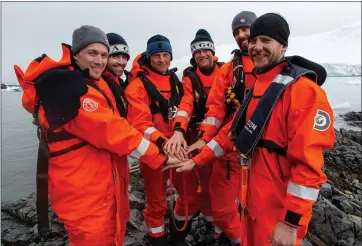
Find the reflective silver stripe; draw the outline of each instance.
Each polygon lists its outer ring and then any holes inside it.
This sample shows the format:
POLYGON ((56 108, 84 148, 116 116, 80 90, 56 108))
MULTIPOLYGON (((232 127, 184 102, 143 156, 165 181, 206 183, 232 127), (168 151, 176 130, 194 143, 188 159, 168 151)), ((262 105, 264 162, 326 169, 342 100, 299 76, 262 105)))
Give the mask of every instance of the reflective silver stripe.
POLYGON ((224 231, 220 228, 216 226, 214 227, 215 229, 215 233, 220 234, 224 231))
POLYGON ((219 120, 214 117, 208 117, 204 119, 202 123, 206 124, 215 125, 217 129, 218 128, 221 126, 219 125, 221 125, 219 120))
POLYGON ((207 145, 214 153, 216 157, 220 157, 224 155, 223 149, 220 146, 213 138, 207 145))
POLYGON ((293 78, 292 77, 279 74, 274 78, 273 82, 277 83, 281 83, 285 85, 289 83, 295 79, 293 78))
MULTIPOLYGON (((186 217, 187 216, 181 216, 176 214, 176 212, 174 212, 174 218, 179 221, 185 221, 186 217)), ((188 221, 192 219, 194 215, 193 213, 192 215, 188 215, 188 221)))
POLYGON ((144 156, 144 154, 148 148, 150 144, 151 143, 147 140, 143 138, 142 139, 142 140, 137 149, 131 152, 130 156, 134 158, 139 159, 143 154, 144 156))
POLYGON ((211 216, 205 216, 203 217, 207 220, 205 221, 212 222, 213 222, 213 217, 211 216))
POLYGON ((144 137, 148 140, 149 140, 152 133, 156 131, 157 131, 157 129, 153 127, 150 127, 146 129, 144 133, 144 137))
POLYGON ((190 118, 187 112, 185 111, 178 111, 176 114, 176 116, 181 116, 186 118, 188 122, 190 119, 190 118))
POLYGON ((238 197, 235 201, 236 204, 239 205, 241 204, 239 200, 238 201, 238 197))
POLYGON ((163 233, 161 232, 165 231, 165 226, 163 225, 159 227, 153 227, 155 228, 148 227, 148 231, 155 234, 156 233, 163 233))
POLYGON ((240 238, 230 238, 230 241, 233 243, 240 243, 241 239, 240 241, 240 238))
POLYGON ((300 198, 305 199, 316 201, 318 197, 319 191, 319 189, 311 188, 293 183, 294 182, 289 181, 287 191, 288 193, 300 198))

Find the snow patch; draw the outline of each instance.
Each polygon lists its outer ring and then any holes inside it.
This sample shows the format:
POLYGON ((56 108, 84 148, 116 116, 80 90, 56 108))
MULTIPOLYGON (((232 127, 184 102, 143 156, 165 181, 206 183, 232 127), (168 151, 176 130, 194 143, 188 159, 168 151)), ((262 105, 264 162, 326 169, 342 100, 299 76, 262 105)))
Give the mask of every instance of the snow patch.
POLYGON ((352 106, 350 102, 346 101, 340 104, 336 104, 338 105, 332 106, 332 108, 333 110, 338 109, 347 109, 352 108, 352 106))

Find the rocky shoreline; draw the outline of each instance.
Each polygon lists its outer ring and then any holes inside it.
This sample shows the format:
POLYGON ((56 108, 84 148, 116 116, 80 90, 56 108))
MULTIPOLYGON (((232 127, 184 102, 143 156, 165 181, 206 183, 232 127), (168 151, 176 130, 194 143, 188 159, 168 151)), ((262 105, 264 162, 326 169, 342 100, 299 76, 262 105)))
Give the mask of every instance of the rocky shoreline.
MULTIPOLYGON (((342 128, 336 131, 336 140, 334 148, 324 153, 325 160, 324 171, 328 177, 327 183, 322 185, 318 199, 313 208, 313 215, 307 236, 302 245, 330 246, 328 245, 349 246, 362 245, 362 205, 362 138, 361 131, 346 130, 342 128)), ((35 192, 26 198, 10 203, 2 204, 1 209, 2 220, 1 225, 1 245, 34 246, 40 245, 53 246, 68 245, 68 238, 61 223, 57 219, 53 212, 49 209, 51 219, 52 231, 48 238, 42 239, 37 233, 37 225, 35 199, 35 192)), ((127 226, 127 233, 125 245, 129 246, 144 245, 143 236, 147 231, 142 217, 142 211, 145 205, 145 199, 143 183, 139 178, 139 173, 132 173, 129 189, 131 212, 131 218, 127 226)), ((205 229, 204 219, 200 216, 193 219, 193 229, 188 238, 191 243, 204 241, 203 233, 205 229)), ((342 116, 349 125, 361 127, 362 117, 362 112, 350 112, 342 116)), ((167 213, 166 225, 170 218, 170 213, 167 213)))

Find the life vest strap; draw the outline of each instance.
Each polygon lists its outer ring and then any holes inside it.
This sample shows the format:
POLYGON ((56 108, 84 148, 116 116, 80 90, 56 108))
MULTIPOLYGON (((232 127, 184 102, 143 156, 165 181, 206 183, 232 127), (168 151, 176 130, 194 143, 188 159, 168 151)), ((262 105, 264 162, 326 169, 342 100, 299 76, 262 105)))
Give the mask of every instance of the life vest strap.
POLYGON ((80 148, 88 144, 88 143, 84 141, 59 151, 53 152, 49 151, 48 143, 52 143, 60 141, 69 140, 76 137, 65 131, 59 132, 55 132, 39 127, 37 133, 39 140, 38 155, 37 162, 36 185, 37 196, 36 203, 37 209, 38 231, 40 236, 47 236, 50 232, 49 218, 48 211, 48 172, 49 158, 59 156, 80 148))
POLYGON ((68 140, 76 138, 75 137, 75 136, 71 134, 66 131, 56 132, 50 130, 46 130, 44 131, 45 135, 46 143, 51 143, 68 140))
POLYGON ((36 195, 37 196, 36 203, 37 209, 38 231, 39 235, 46 236, 50 231, 49 223, 48 206, 48 165, 49 151, 44 134, 44 129, 38 127, 38 134, 40 142, 39 141, 38 154, 37 164, 36 185, 37 192, 36 195))
POLYGON ((280 146, 274 142, 270 140, 260 139, 257 144, 258 147, 262 147, 266 148, 269 152, 273 152, 281 155, 285 157, 287 157, 287 153, 286 148, 284 148, 280 146))

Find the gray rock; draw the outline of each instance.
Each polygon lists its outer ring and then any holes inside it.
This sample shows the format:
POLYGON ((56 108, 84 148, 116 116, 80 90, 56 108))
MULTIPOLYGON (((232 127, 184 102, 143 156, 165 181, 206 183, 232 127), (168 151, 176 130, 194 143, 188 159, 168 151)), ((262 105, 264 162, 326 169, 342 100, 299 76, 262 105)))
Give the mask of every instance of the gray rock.
POLYGON ((354 194, 355 199, 359 201, 362 201, 362 194, 354 194))
POLYGON ((353 246, 353 245, 355 241, 353 238, 348 238, 347 240, 343 240, 342 238, 342 240, 338 240, 337 245, 340 246, 353 246))
POLYGON ((313 206, 313 216, 309 226, 309 232, 318 237, 321 241, 327 245, 338 245, 339 242, 341 246, 343 244, 352 242, 351 246, 355 242, 351 239, 355 240, 360 232, 360 227, 356 226, 358 217, 352 217, 348 215, 339 209, 333 204, 325 198, 321 197, 313 206))
POLYGON ((346 197, 341 196, 337 196, 332 198, 332 203, 334 204, 340 209, 344 212, 348 214, 354 214, 354 210, 352 206, 346 197))
POLYGON ((332 188, 330 184, 326 183, 324 184, 322 184, 320 188, 320 194, 324 197, 328 199, 332 197, 332 188))
POLYGON ((350 111, 352 112, 347 112, 346 114, 342 115, 341 115, 344 120, 347 121, 362 121, 362 112, 350 111))
POLYGON ((301 245, 302 246, 313 246, 313 244, 312 243, 305 239, 303 239, 301 245))

